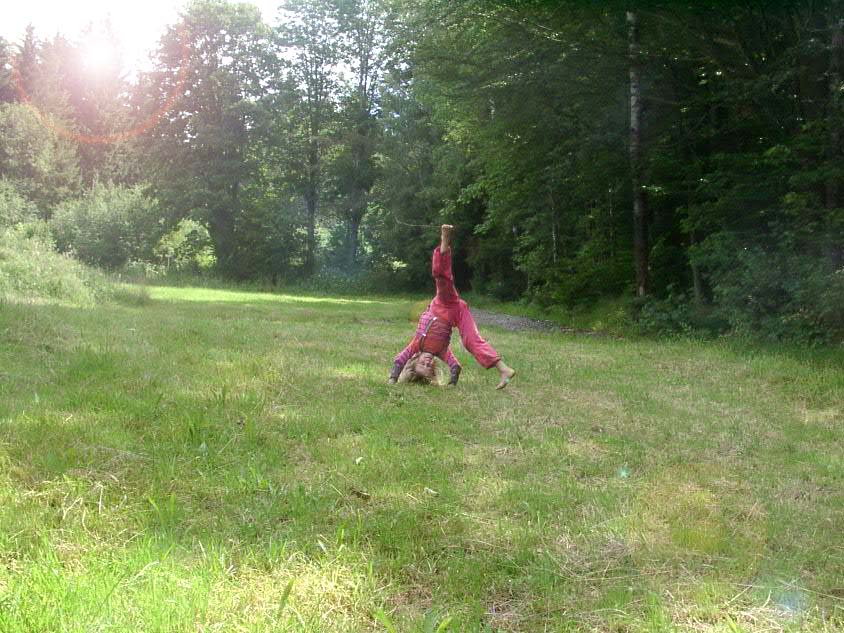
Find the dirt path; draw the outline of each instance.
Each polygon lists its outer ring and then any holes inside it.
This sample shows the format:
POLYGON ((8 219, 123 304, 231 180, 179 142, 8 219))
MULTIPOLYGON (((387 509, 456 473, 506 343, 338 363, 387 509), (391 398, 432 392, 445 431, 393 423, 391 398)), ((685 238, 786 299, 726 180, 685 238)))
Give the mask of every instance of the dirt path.
POLYGON ((528 330, 552 332, 560 332, 592 336, 613 336, 607 333, 584 329, 562 326, 550 321, 499 313, 486 310, 473 308, 471 312, 478 325, 492 325, 513 331, 521 331, 528 330))

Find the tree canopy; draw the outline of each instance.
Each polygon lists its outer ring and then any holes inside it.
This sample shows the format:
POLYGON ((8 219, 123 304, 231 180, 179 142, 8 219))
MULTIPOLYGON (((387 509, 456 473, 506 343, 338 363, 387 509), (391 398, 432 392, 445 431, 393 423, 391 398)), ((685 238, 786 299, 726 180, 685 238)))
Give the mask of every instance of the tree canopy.
POLYGON ((367 279, 374 287, 424 290, 429 282, 427 253, 442 221, 458 225, 456 270, 461 288, 539 304, 575 307, 605 298, 626 297, 642 325, 662 331, 698 328, 813 341, 839 339, 844 331, 844 171, 841 136, 844 123, 844 4, 840 1, 757 3, 673 2, 623 3, 451 0, 285 0, 276 15, 264 17, 252 5, 205 0, 193 2, 161 36, 152 67, 129 80, 117 62, 92 78, 81 70, 80 44, 67 35, 44 41, 29 27, 18 43, 0 42, 0 172, 4 223, 51 217, 68 250, 106 249, 88 259, 113 267, 138 258, 161 263, 162 238, 205 229, 218 275, 277 281, 367 279), (84 239, 72 222, 92 222, 91 199, 114 201, 115 219, 137 205, 144 220, 115 220, 108 236, 125 229, 126 235, 84 239), (110 239, 133 247, 116 251, 110 239))

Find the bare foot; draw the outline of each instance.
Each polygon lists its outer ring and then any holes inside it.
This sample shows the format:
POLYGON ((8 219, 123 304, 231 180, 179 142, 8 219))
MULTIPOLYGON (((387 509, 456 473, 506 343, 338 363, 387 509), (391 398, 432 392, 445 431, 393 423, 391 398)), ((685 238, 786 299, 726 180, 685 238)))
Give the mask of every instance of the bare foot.
POLYGON ((497 391, 498 390, 505 388, 516 374, 516 372, 514 369, 505 366, 501 371, 501 379, 499 383, 496 387, 497 391))
POLYGON ((441 235, 440 252, 444 253, 449 250, 451 242, 452 233, 454 228, 453 225, 443 224, 441 227, 441 235))

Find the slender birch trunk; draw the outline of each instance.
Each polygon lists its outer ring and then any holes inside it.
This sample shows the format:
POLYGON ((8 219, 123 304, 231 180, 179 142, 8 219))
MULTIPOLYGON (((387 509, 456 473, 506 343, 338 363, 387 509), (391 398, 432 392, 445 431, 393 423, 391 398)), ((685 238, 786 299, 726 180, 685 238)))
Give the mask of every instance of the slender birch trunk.
POLYGON ((641 95, 641 64, 638 15, 634 12, 627 11, 627 20, 629 31, 630 93, 630 133, 629 144, 633 201, 634 239, 634 256, 636 275, 636 296, 644 296, 649 291, 648 266, 648 257, 647 214, 645 192, 643 187, 641 137, 642 102, 641 95))

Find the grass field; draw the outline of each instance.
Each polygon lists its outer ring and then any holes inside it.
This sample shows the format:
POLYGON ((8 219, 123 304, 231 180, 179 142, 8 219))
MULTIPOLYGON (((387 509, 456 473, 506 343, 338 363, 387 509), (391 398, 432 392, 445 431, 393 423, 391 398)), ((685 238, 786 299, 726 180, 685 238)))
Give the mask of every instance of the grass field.
POLYGON ((508 389, 497 393, 495 372, 484 372, 455 344, 464 369, 458 389, 385 384, 392 358, 413 332, 411 301, 274 295, 220 290, 157 287, 145 297, 124 291, 121 301, 89 307, 0 303, 0 632, 419 631, 843 631, 844 611, 844 353, 749 350, 721 343, 659 342, 481 329, 520 374, 508 389))

